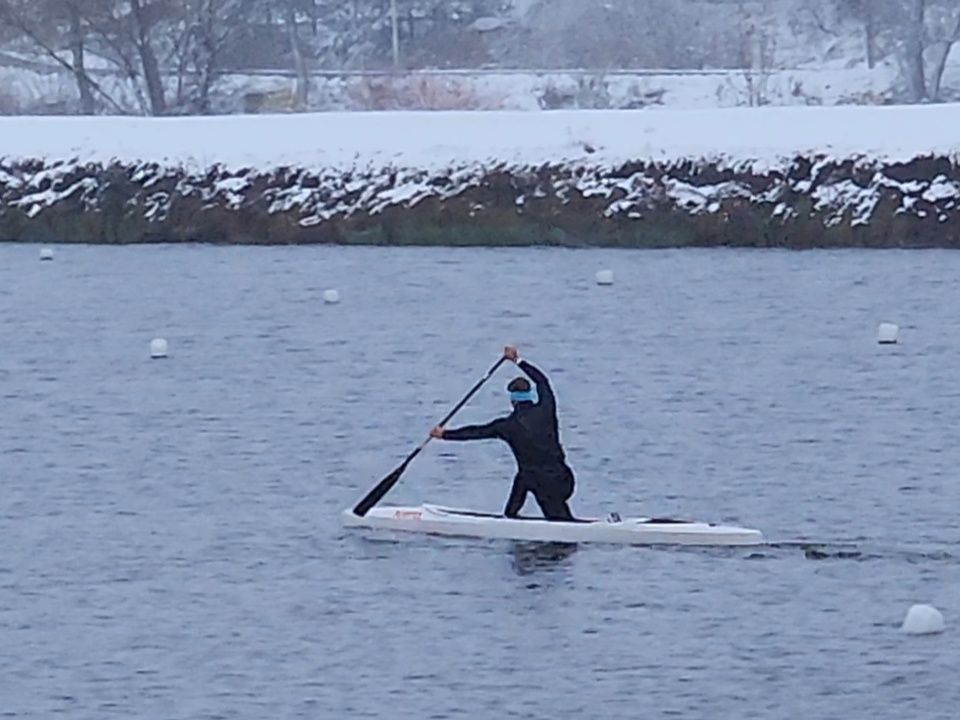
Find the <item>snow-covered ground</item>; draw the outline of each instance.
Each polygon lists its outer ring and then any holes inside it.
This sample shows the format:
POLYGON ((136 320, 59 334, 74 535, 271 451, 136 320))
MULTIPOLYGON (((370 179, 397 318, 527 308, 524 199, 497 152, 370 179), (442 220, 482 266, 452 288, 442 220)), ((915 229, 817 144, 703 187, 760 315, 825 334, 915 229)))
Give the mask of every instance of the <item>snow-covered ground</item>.
MULTIPOLYGON (((394 79, 360 76, 316 79, 310 99, 311 110, 327 111, 386 109, 493 110, 612 109, 645 107, 653 109, 685 109, 767 105, 885 104, 892 101, 897 92, 898 70, 889 62, 868 70, 866 66, 765 71, 612 72, 604 73, 545 71, 534 72, 434 73, 425 72, 394 79)), ((222 110, 231 111, 242 106, 245 98, 262 92, 276 110, 289 109, 294 95, 294 81, 287 76, 224 76, 216 87, 222 110)), ((944 78, 960 87, 960 66, 944 78)))
POLYGON ((960 104, 936 105, 730 108, 699 110, 668 110, 560 111, 532 114, 521 111, 485 112, 391 112, 252 115, 168 118, 120 117, 0 117, 0 157, 8 162, 26 158, 53 161, 156 163, 166 166, 202 169, 217 165, 264 170, 283 166, 335 170, 394 167, 430 171, 480 164, 490 168, 500 165, 538 166, 549 163, 576 162, 597 166, 647 160, 726 159, 729 166, 777 164, 801 154, 827 154, 839 159, 863 155, 878 160, 906 160, 921 154, 956 155, 960 150, 960 104))
MULTIPOLYGON (((686 109, 762 105, 888 104, 896 95, 900 71, 889 61, 870 69, 863 65, 763 71, 641 72, 596 73, 553 71, 506 72, 420 72, 397 78, 372 75, 350 75, 314 78, 307 109, 311 111, 349 111, 387 109, 424 110, 545 110, 561 108, 618 108, 637 107, 686 109)), ((61 114, 74 113, 77 103, 76 83, 69 74, 54 71, 39 73, 0 64, 0 113, 61 114)), ((258 112, 288 112, 294 110, 296 81, 287 74, 233 74, 220 77, 212 95, 217 113, 242 113, 252 105, 258 112)), ((130 114, 140 113, 132 86, 116 79, 98 78, 114 99, 130 114)), ((960 88, 960 63, 948 67, 943 86, 960 88)))

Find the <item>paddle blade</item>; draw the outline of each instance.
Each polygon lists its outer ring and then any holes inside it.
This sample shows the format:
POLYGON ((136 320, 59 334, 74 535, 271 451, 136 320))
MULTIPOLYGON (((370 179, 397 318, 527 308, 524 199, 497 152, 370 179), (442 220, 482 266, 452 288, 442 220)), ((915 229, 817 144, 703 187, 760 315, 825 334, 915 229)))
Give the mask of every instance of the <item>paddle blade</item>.
POLYGON ((398 481, 405 470, 409 463, 409 457, 407 460, 379 482, 354 508, 353 513, 361 517, 365 516, 368 511, 382 499, 398 481))

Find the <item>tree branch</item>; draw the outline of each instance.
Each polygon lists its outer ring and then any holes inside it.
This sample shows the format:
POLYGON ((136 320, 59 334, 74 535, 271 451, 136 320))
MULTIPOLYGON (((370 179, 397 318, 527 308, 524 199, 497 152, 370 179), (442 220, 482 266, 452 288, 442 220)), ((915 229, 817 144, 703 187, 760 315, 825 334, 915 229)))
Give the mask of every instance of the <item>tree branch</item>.
POLYGON ((0 16, 7 16, 13 25, 37 45, 40 50, 76 77, 82 76, 87 83, 109 104, 120 114, 127 114, 124 110, 101 85, 97 82, 84 70, 80 70, 59 56, 54 49, 47 44, 7 2, 0 0, 0 16))

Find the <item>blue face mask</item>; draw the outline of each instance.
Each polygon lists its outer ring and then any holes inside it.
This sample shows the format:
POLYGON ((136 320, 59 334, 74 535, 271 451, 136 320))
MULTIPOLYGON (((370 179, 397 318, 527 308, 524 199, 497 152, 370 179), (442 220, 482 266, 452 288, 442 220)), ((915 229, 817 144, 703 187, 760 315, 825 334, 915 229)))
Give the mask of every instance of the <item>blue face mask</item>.
POLYGON ((510 398, 512 402, 534 402, 533 390, 527 391, 510 391, 510 398))

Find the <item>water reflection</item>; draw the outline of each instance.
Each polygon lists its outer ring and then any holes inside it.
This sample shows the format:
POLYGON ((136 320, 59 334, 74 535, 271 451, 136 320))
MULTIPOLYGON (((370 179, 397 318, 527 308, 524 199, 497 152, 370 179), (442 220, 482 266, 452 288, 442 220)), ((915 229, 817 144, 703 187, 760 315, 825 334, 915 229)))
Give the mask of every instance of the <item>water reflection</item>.
POLYGON ((552 571, 565 564, 565 561, 577 551, 578 547, 577 543, 518 541, 511 543, 511 565, 518 575, 530 575, 544 571, 552 571))

